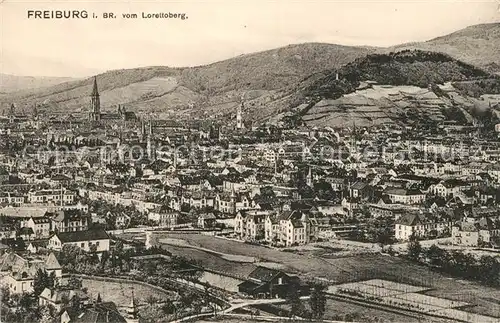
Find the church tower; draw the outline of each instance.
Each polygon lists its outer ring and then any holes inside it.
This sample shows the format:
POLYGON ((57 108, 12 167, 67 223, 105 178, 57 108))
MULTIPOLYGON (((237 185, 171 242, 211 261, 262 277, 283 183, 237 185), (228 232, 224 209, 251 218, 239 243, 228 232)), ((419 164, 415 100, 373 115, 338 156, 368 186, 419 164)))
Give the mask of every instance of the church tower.
POLYGON ((243 129, 244 127, 243 121, 242 114, 243 103, 242 103, 239 105, 238 106, 236 118, 236 128, 239 129, 243 129))
POLYGON ((308 172, 306 179, 306 185, 310 186, 308 187, 313 187, 313 181, 312 170, 310 166, 308 172))
POLYGON ((13 102, 10 107, 9 114, 8 113, 9 123, 13 123, 15 120, 15 106, 13 102))
POLYGON ((96 77, 94 77, 93 89, 91 95, 91 104, 89 116, 89 121, 100 121, 101 117, 100 108, 100 98, 97 85, 96 77))
POLYGON ((155 161, 156 159, 156 150, 153 140, 152 142, 153 138, 152 122, 150 119, 149 124, 149 131, 147 137, 147 151, 148 157, 151 161, 155 161))

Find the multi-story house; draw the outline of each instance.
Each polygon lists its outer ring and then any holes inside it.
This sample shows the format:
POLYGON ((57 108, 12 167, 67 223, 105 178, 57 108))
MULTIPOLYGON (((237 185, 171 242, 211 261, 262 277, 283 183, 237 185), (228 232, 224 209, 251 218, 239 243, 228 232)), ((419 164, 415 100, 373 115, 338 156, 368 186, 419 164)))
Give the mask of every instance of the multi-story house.
POLYGON ((217 220, 214 214, 212 213, 205 213, 207 214, 202 214, 198 216, 197 221, 197 227, 205 229, 215 228, 216 224, 216 220, 217 220))
POLYGON ((266 216, 269 215, 270 211, 264 210, 255 210, 242 210, 238 211, 234 221, 234 231, 240 239, 245 240, 262 240, 266 238, 265 231, 265 224, 266 216))
POLYGON ((157 208, 148 213, 148 220, 154 221, 158 226, 165 227, 171 227, 177 225, 179 214, 179 212, 175 210, 169 208, 165 206, 164 206, 157 208))
POLYGON ((51 221, 51 227, 52 231, 57 232, 65 232, 84 231, 88 229, 90 222, 90 216, 78 210, 60 210, 53 213, 48 213, 47 215, 51 221))
POLYGON ((22 220, 21 223, 21 227, 25 227, 30 228, 33 230, 35 240, 36 239, 40 239, 47 238, 50 236, 51 228, 51 219, 45 216, 41 217, 31 217, 27 219, 22 220))
POLYGON ((12 239, 16 238, 16 230, 14 226, 15 225, 7 224, 0 224, 0 239, 12 239))
POLYGON ((268 214, 265 219, 264 228, 265 240, 270 243, 274 243, 284 246, 301 245, 309 243, 319 232, 323 223, 322 218, 315 218, 311 219, 307 211, 294 210, 294 211, 286 210, 276 214, 268 214))
POLYGON ((0 192, 0 204, 6 204, 12 206, 20 206, 25 203, 25 196, 21 194, 17 193, 5 192, 0 192))
POLYGON ((308 214, 297 210, 293 211, 285 211, 279 215, 280 219, 280 232, 279 236, 280 242, 284 246, 301 245, 309 243, 311 239, 311 223, 309 220, 308 214))
POLYGON ((214 209, 227 214, 236 214, 238 211, 251 209, 254 207, 254 203, 249 194, 244 192, 238 193, 233 191, 230 193, 224 192, 216 195, 214 209))
POLYGON ((331 177, 326 177, 325 180, 328 184, 329 182, 331 186, 333 191, 338 192, 343 191, 345 187, 345 182, 343 178, 331 177))
POLYGON ((63 204, 73 204, 76 196, 75 192, 63 189, 56 190, 40 190, 32 191, 28 192, 27 199, 27 203, 41 203, 46 204, 44 203, 63 204))
POLYGON ((456 195, 460 192, 470 188, 470 185, 462 181, 458 180, 444 180, 437 184, 430 187, 430 191, 434 194, 438 196, 445 197, 445 198, 456 195))
POLYGON ((207 208, 213 208, 215 203, 214 194, 212 191, 202 190, 204 191, 185 192, 182 196, 182 204, 188 205, 192 208, 200 209, 207 208))
POLYGON ((273 214, 268 214, 265 219, 264 228, 265 236, 265 240, 269 243, 277 243, 280 239, 281 232, 280 227, 280 220, 278 216, 275 215, 277 214, 271 213, 273 214))
POLYGON ((500 239, 500 219, 488 218, 484 217, 479 219, 470 218, 466 218, 452 227, 452 241, 454 245, 473 247, 495 247, 499 245, 500 239))
POLYGON ((0 271, 3 277, 3 282, 9 289, 11 293, 15 294, 32 293, 33 291, 34 278, 38 270, 43 270, 50 274, 54 273, 56 279, 59 280, 62 278, 62 268, 53 253, 49 254, 45 259, 41 258, 25 258, 15 253, 6 253, 0 260, 0 271))
POLYGON ((402 241, 408 241, 413 236, 417 238, 435 238, 439 236, 446 235, 451 231, 452 222, 446 219, 428 218, 422 214, 418 213, 408 213, 401 216, 395 223, 395 239, 402 241))
POLYGON ((419 204, 425 201, 426 196, 419 190, 411 190, 400 188, 389 188, 384 191, 385 196, 386 194, 392 203, 409 204, 419 204))

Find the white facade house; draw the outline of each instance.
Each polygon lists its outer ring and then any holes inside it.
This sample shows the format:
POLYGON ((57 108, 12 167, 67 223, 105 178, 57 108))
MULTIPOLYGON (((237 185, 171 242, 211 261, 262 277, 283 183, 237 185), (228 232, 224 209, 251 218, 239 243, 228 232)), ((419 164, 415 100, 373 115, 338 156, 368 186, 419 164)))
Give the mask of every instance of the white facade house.
POLYGON ((49 240, 47 247, 51 249, 59 251, 66 245, 74 245, 78 247, 87 252, 91 252, 94 245, 95 247, 96 252, 110 251, 110 239, 108 235, 104 230, 100 229, 91 230, 70 232, 55 233, 49 240))

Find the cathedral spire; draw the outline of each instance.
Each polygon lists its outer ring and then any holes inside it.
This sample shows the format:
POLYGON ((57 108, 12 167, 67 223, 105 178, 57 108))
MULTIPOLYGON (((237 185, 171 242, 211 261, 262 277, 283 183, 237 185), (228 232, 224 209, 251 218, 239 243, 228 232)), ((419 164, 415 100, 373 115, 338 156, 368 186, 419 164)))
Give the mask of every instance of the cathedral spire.
POLYGON ((99 96, 98 88, 97 83, 96 76, 94 76, 93 89, 91 95, 91 96, 95 97, 93 96, 99 96))
POLYGON ((100 101, 98 89, 96 76, 94 76, 93 89, 91 95, 91 100, 90 104, 91 104, 89 116, 89 120, 92 121, 100 121, 101 117, 100 106, 100 101))

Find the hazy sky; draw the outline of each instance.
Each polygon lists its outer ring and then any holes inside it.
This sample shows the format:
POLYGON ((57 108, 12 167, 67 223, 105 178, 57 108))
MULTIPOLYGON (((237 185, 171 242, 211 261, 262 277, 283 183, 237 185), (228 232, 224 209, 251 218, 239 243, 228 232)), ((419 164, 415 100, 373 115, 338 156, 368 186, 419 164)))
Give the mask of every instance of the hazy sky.
POLYGON ((323 42, 350 45, 386 46, 415 41, 423 41, 452 32, 470 25, 500 21, 500 1, 453 1, 431 0, 394 1, 274 0, 256 0, 240 1, 236 0, 120 1, 48 1, 0 0, 0 17, 1 21, 0 38, 0 72, 10 74, 40 76, 86 76, 112 69, 159 65, 178 66, 191 66, 209 63, 239 55, 295 43, 312 42, 323 42), (99 16, 104 12, 113 12, 120 17, 114 19, 75 19, 67 20, 45 19, 28 19, 27 10, 86 10, 99 16), (124 19, 120 16, 125 13, 137 13, 140 17, 142 13, 187 13, 188 20, 153 19, 124 19))

